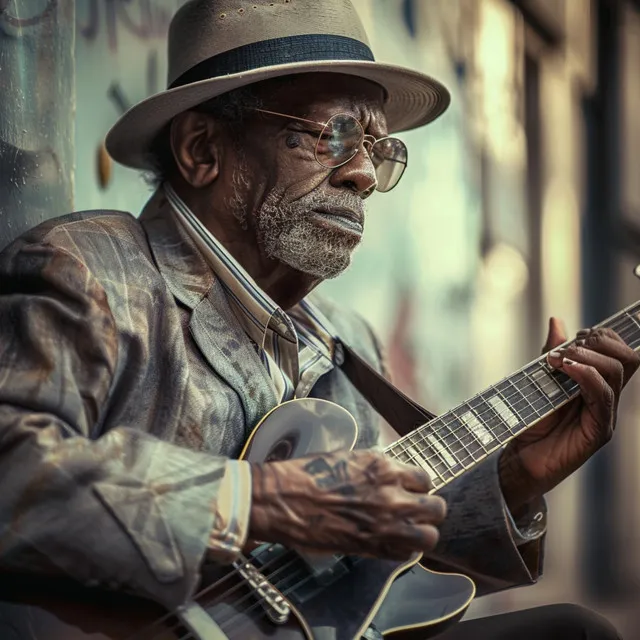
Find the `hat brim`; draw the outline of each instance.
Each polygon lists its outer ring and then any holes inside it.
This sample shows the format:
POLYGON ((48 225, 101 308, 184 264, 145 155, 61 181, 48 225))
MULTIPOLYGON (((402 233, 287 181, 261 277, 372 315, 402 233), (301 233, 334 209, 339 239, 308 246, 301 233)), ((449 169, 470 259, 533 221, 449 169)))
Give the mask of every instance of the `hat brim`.
POLYGON ((390 134, 417 128, 430 123, 446 110, 450 102, 449 92, 441 83, 424 74, 399 66, 367 61, 323 61, 295 63, 261 68, 246 72, 208 79, 160 92, 131 107, 114 125, 106 136, 106 149, 115 161, 126 166, 142 170, 151 168, 148 150, 155 137, 175 116, 208 100, 241 87, 272 78, 301 73, 328 72, 356 76, 377 83, 385 89, 387 98, 383 106, 390 134))

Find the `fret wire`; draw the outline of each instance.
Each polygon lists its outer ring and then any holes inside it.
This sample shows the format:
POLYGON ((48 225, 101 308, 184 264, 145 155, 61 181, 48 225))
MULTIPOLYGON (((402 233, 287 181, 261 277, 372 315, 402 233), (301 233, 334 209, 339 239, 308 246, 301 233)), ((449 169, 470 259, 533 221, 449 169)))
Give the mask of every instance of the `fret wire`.
POLYGON ((535 407, 530 401, 528 396, 524 393, 518 389, 512 380, 512 378, 510 378, 506 381, 516 390, 516 392, 520 393, 535 414, 539 417, 540 417, 540 415, 538 411, 535 407))
MULTIPOLYGON (((523 399, 525 400, 535 414, 535 419, 531 422, 537 422, 541 418, 552 412, 551 410, 544 414, 540 414, 540 412, 533 406, 529 400, 531 394, 527 395, 517 388, 510 378, 508 378, 503 381, 511 385, 517 392, 508 396, 504 396, 504 394, 501 394, 503 398, 508 398, 512 397, 517 394, 523 399)), ((492 449, 488 450, 478 441, 483 448, 483 454, 479 460, 475 460, 471 455, 472 462, 476 463, 481 461, 485 458, 491 453, 495 451, 500 448, 505 443, 500 443, 500 440, 495 439, 497 446, 493 447, 492 449)), ((460 428, 448 432, 454 434, 465 430, 465 423, 458 417, 461 422, 460 428)), ((415 431, 421 431, 426 428, 431 426, 434 421, 430 422, 415 431)), ((453 413, 456 415, 454 411, 451 411, 443 415, 440 419, 441 422, 449 413, 453 413)), ((433 459, 433 456, 426 456, 426 460, 429 461, 433 459)), ((477 436, 471 432, 467 429, 467 433, 470 433, 477 440, 477 436)), ((514 439, 512 438, 519 434, 514 434, 509 440, 514 439)), ((445 479, 440 476, 441 480, 446 483, 445 479)), ((536 391, 536 393, 543 393, 545 392, 536 391)), ((478 396, 474 396, 473 400, 478 396)), ((476 415, 483 415, 481 414, 473 414, 476 415)), ((439 433, 437 430, 434 432, 439 433)), ((553 405, 551 409, 554 409, 553 405)), ((527 429, 529 426, 527 423, 527 429)), ((442 462, 441 458, 439 462, 442 462)), ((403 437, 407 438, 408 436, 403 437)), ((465 405, 460 405, 463 406, 465 405)), ((413 434, 408 434, 411 435, 413 434)), ((463 466, 465 465, 460 465, 463 466)))
MULTIPOLYGON (((411 444, 411 449, 417 453, 413 454, 409 454, 412 462, 413 462, 417 459, 422 458, 429 470, 431 470, 444 481, 444 478, 435 466, 435 465, 431 463, 433 456, 429 457, 421 455, 424 453, 420 449, 417 443, 412 440, 411 437, 419 431, 417 429, 406 436, 411 444)), ((446 463, 445 463, 440 459, 438 462, 442 464, 446 467, 446 463)), ((420 466, 418 462, 415 466, 420 466)), ((422 466, 423 470, 427 471, 422 466)))
MULTIPOLYGON (((404 453, 406 453, 409 459, 407 462, 412 463, 416 466, 421 466, 416 461, 419 455, 419 453, 416 449, 410 437, 408 437, 412 435, 411 433, 400 441, 403 442, 404 453), (404 443, 407 439, 411 445, 408 448, 404 443), (413 454, 411 451, 417 452, 413 454)), ((440 475, 436 470, 432 468, 432 465, 427 465, 435 475, 440 475)))
MULTIPOLYGON (((526 394, 519 390, 513 382, 511 378, 508 378, 504 380, 515 389, 516 393, 512 393, 507 396, 497 390, 503 399, 507 400, 519 394, 522 399, 525 400, 538 419, 542 416, 541 415, 534 405, 532 405, 529 399, 533 394, 526 394)), ((439 430, 433 431, 439 435, 442 433, 447 433, 454 436, 463 446, 468 451, 469 451, 467 446, 460 439, 457 434, 462 431, 465 431, 465 425, 462 424, 456 429, 445 432, 439 430)), ((425 457, 427 461, 437 460, 437 463, 446 465, 442 459, 441 455, 429 455, 425 457)), ((538 386, 529 376, 525 374, 524 378, 530 382, 537 391, 537 393, 541 393, 546 396, 545 392, 540 390, 538 386)), ((410 439, 412 451, 420 452, 418 443, 411 440, 410 439)), ((459 462, 463 468, 467 459, 469 458, 473 460, 473 455, 470 451, 469 454, 464 460, 460 460, 459 462)), ((417 454, 411 454, 405 448, 405 451, 412 460, 415 460, 417 454)), ((442 418, 441 422, 446 426, 451 426, 451 422, 447 423, 444 419, 447 414, 445 414, 442 418)), ((485 415, 486 411, 473 414, 481 417, 485 415)), ((432 469, 431 465, 428 466, 438 475, 442 477, 442 476, 437 469, 432 469)), ((472 437, 477 441, 477 436, 471 432, 472 437)), ((513 407, 515 414, 520 416, 519 412, 513 407)), ((495 412, 503 419, 504 419, 501 413, 495 412)), ((558 384, 556 379, 554 377, 554 382, 558 384)), ((563 387, 563 392, 567 393, 565 389, 563 387)), ((449 412, 456 416, 455 412, 449 412)), ((446 446, 446 440, 442 443, 446 446)), ((568 398, 573 397, 568 394, 568 398)), ((463 423, 457 415, 456 417, 463 423)), ((548 375, 550 373, 544 372, 548 375)))
MULTIPOLYGON (((422 432, 425 431, 429 431, 430 435, 440 436, 443 434, 447 434, 452 435, 466 448, 463 442, 458 438, 457 433, 463 429, 451 430, 444 431, 442 430, 438 430, 426 429, 426 427, 431 427, 433 423, 429 423, 426 425, 424 425, 411 434, 410 434, 404 438, 408 438, 415 433, 420 433, 420 435, 424 441, 428 443, 430 450, 433 446, 424 436, 422 432)), ((447 446, 446 441, 442 437, 438 438, 443 445, 451 452, 454 458, 458 456, 447 446)), ((445 464, 446 467, 447 463, 443 459, 441 455, 437 452, 435 452, 437 455, 438 462, 445 464)), ((436 456, 432 455, 427 455, 425 460, 429 461, 433 460, 436 456)), ((459 464, 466 469, 466 466, 462 460, 457 460, 457 464, 459 464)), ((442 423, 447 414, 446 414, 439 419, 442 423)), ((411 441, 413 445, 419 444, 412 440, 411 441)), ((475 459, 471 454, 471 460, 474 461, 475 459)), ((461 428, 464 423, 461 419, 461 428)), ((482 448, 486 453, 486 449, 482 448)), ((424 451, 420 452, 424 454, 424 451)), ((483 445, 478 442, 481 446, 483 445)), ((447 469, 450 471, 450 468, 447 469)), ((475 434, 473 437, 475 438, 475 434)))
POLYGON ((630 314, 628 311, 624 311, 624 312, 629 319, 631 319, 632 323, 640 330, 640 322, 636 319, 634 315, 630 314))
MULTIPOLYGON (((459 420, 460 426, 457 430, 458 432, 460 429, 465 430, 466 426, 466 431, 481 448, 484 454, 487 452, 486 448, 484 444, 473 430, 469 427, 467 422, 462 416, 454 410, 449 413, 452 413, 455 419, 459 420)), ((467 404, 461 405, 462 407, 467 406, 470 412, 475 416, 479 415, 473 411, 473 408, 469 405, 477 396, 472 397, 467 404)), ((474 459, 472 450, 470 452, 471 458, 474 459)))
MULTIPOLYGON (((484 396, 484 394, 488 393, 490 389, 488 389, 479 396, 481 400, 488 408, 487 413, 491 414, 492 412, 502 425, 502 426, 506 428, 508 432, 512 434, 511 428, 509 424, 507 419, 500 413, 496 409, 484 396)), ((491 427, 489 425, 489 431, 493 434, 491 431, 491 427)), ((499 439, 500 436, 495 436, 499 439)), ((507 405, 507 411, 509 408, 507 405)))
MULTIPOLYGON (((639 309, 634 309, 630 307, 622 311, 619 315, 621 317, 613 317, 611 320, 601 324, 609 328, 614 328, 616 323, 621 322, 626 322, 630 319, 629 329, 633 331, 632 335, 635 334, 635 329, 634 325, 640 327, 640 324, 630 312, 630 310, 636 312, 640 310, 640 305, 636 305, 639 309), (624 317, 626 314, 627 318, 624 317)), ((634 347, 632 348, 637 349, 637 345, 632 345, 633 339, 629 342, 625 339, 628 345, 634 347)), ((622 338, 622 330, 616 330, 622 338)))
MULTIPOLYGON (((420 449, 420 443, 419 441, 415 443, 417 450, 430 467, 434 465, 428 464, 428 463, 435 459, 440 464, 445 467, 445 472, 450 471, 450 467, 446 460, 439 451, 434 448, 431 444, 419 430, 415 430, 413 434, 419 437, 422 442, 427 444, 428 448, 432 455, 424 455, 426 449, 420 449)), ((437 473, 444 479, 443 474, 436 470, 437 473)))
MULTIPOLYGON (((453 436, 462 447, 464 449, 469 453, 469 451, 463 441, 456 434, 455 430, 450 429, 448 430, 433 430, 432 433, 436 434, 441 433, 453 436)), ((458 456, 448 444, 445 439, 441 437, 440 440, 444 443, 445 447, 449 449, 456 462, 465 469, 469 468, 465 464, 466 457, 463 459, 458 456)), ((445 422, 445 419, 448 414, 445 414, 440 420, 440 421, 444 427, 450 426, 445 422)), ((472 458, 473 461, 473 455, 472 458)))
MULTIPOLYGON (((454 422, 445 422, 448 415, 453 414, 454 418, 460 422, 460 426, 456 429, 450 429, 446 431, 438 430, 432 432, 437 433, 447 433, 454 436, 463 446, 469 454, 464 460, 460 460, 459 463, 466 468, 465 462, 469 457, 472 462, 476 462, 473 452, 471 452, 457 434, 462 431, 471 436, 476 443, 482 448, 481 460, 486 457, 487 451, 486 447, 479 439, 475 433, 469 429, 466 422, 454 409, 439 418, 440 422, 446 427, 450 427, 454 422)), ((429 423, 418 429, 421 431, 429 427, 430 432, 433 423, 429 423)), ((473 412, 471 407, 469 406, 470 411, 476 416, 480 416, 484 414, 473 412)))
MULTIPOLYGON (((534 395, 542 395, 542 399, 547 401, 551 409, 556 409, 553 404, 548 395, 532 377, 527 373, 525 369, 534 364, 540 364, 544 374, 551 377, 555 385, 559 387, 568 399, 578 395, 578 387, 576 384, 576 390, 570 393, 562 386, 554 375, 546 369, 542 363, 545 355, 497 384, 505 383, 510 385, 516 392, 506 395, 494 386, 489 388, 496 391, 499 396, 504 400, 508 409, 513 409, 512 413, 520 419, 527 428, 528 426, 527 421, 522 419, 522 417, 516 408, 510 404, 509 399, 517 395, 528 404, 535 415, 534 423, 546 414, 541 414, 529 399, 534 395), (528 381, 527 386, 532 385, 536 392, 527 394, 518 388, 512 379, 521 372, 524 380, 528 381)), ((453 454, 453 458, 456 459, 456 455, 448 444, 445 438, 442 437, 443 434, 453 435, 468 453, 468 455, 474 463, 473 454, 464 443, 457 435, 460 431, 465 431, 472 436, 475 440, 479 442, 477 437, 453 410, 439 418, 442 427, 450 427, 453 423, 451 422, 447 423, 446 419, 447 415, 451 414, 461 423, 459 427, 455 429, 444 430, 436 428, 432 430, 432 433, 441 444, 453 454)), ((475 412, 471 406, 468 407, 479 420, 484 415, 491 412, 498 416, 507 426, 511 432, 511 428, 501 412, 498 411, 483 398, 483 402, 490 408, 482 411, 475 412)), ((392 445, 392 447, 399 444, 404 451, 411 459, 415 459, 416 455, 409 452, 404 446, 404 441, 408 440, 413 451, 419 452, 418 444, 406 436, 405 436, 392 445)), ((598 326, 610 326, 621 321, 626 321, 622 314, 629 315, 629 311, 630 307, 617 316, 603 323, 598 326)), ((446 467, 446 463, 438 452, 435 452, 435 455, 422 456, 428 461, 435 459, 446 467)), ((422 432, 433 423, 428 423, 417 429, 415 433, 419 433, 423 441, 428 442, 422 432)), ((632 340, 627 344, 636 350, 640 344, 640 337, 636 340, 632 340)), ((446 484, 445 480, 437 470, 428 465, 431 470, 439 476, 441 481, 446 484)), ((618 333, 624 339, 620 332, 623 330, 627 330, 630 326, 626 324, 618 333)), ((632 316, 630 318, 633 324, 640 325, 632 316)), ((486 455, 501 447, 498 446, 493 449, 486 452, 486 455)), ((460 460, 457 462, 465 469, 464 461, 460 460)), ((480 444, 485 452, 487 450, 482 443, 480 444)), ((470 402, 474 399, 482 395, 478 393, 470 402)), ((500 444, 498 439, 494 436, 495 441, 500 444)), ((638 307, 640 311, 640 303, 638 307)), ((489 428, 489 432, 493 434, 489 428)), ((569 377, 567 380, 571 380, 569 377)))
MULTIPOLYGON (((467 452, 472 461, 474 460, 473 452, 469 450, 467 446, 462 439, 459 438, 455 429, 450 431, 467 452)), ((454 419, 458 421, 463 428, 465 424, 463 419, 458 415, 455 410, 455 409, 448 413, 453 414, 454 419)), ((482 444, 477 438, 473 432, 470 432, 471 437, 481 446, 484 451, 484 447, 482 444)), ((449 426, 454 423, 446 423, 445 421, 445 426, 449 426)), ((461 466, 465 466, 463 461, 461 466)), ((446 418, 447 413, 446 415, 442 418, 446 418)))
POLYGON ((549 374, 549 375, 552 379, 554 383, 561 391, 567 398, 571 399, 571 396, 567 391, 560 383, 557 379, 558 378, 550 373, 549 374))
MULTIPOLYGON (((516 391, 527 403, 531 408, 535 415, 535 419, 531 422, 537 422, 541 418, 548 414, 542 414, 533 406, 529 400, 529 396, 522 393, 510 379, 507 379, 503 382, 508 382, 516 391)), ((483 454, 480 459, 476 461, 472 454, 471 457, 472 462, 478 462, 485 458, 490 453, 496 450, 501 447, 503 443, 501 443, 496 437, 495 442, 499 445, 493 448, 494 449, 487 450, 483 444, 478 440, 476 435, 471 432, 467 429, 467 433, 470 433, 483 449, 483 454)), ((465 431, 465 423, 459 418, 461 424, 459 428, 448 432, 454 435, 461 431, 465 431)), ((432 422, 431 422, 424 425, 408 436, 406 436, 402 439, 407 438, 417 432, 426 429, 432 425, 432 422)), ((430 456, 426 455, 428 456, 424 456, 427 462, 431 462, 434 458, 433 454, 430 456)), ((455 414, 453 410, 445 414, 440 418, 441 422, 450 412, 455 414)), ((415 450, 416 443, 411 440, 413 450, 415 450)), ((434 471, 440 475, 441 479, 444 480, 441 475, 434 468, 434 471)), ((438 456, 438 461, 442 464, 442 459, 438 456)), ((511 397, 517 394, 512 394, 506 397, 511 397)), ((411 459, 416 458, 412 454, 411 459)), ((435 433, 439 433, 437 429, 435 433)), ((473 414, 476 415, 483 415, 481 414, 473 414)), ((540 393, 538 390, 536 393, 540 393)), ((550 411, 546 413, 552 413, 550 411)), ((528 429, 529 425, 526 425, 528 429)), ((514 436, 518 434, 513 434, 514 436)), ((462 466, 464 467, 464 463, 462 466)), ((430 464, 430 468, 432 468, 430 464)))
MULTIPOLYGON (((539 368, 536 373, 542 372, 546 376, 552 379, 554 386, 554 388, 558 388, 564 393, 565 397, 569 397, 561 385, 556 382, 554 378, 547 369, 546 361, 539 361, 539 368)), ((530 375, 525 372, 525 375, 530 379, 543 395, 547 398, 549 403, 556 409, 556 406, 553 398, 550 394, 545 391, 540 383, 534 376, 535 375, 530 375)))
MULTIPOLYGON (((545 360, 539 362, 541 372, 542 371, 550 378, 554 384, 567 398, 571 398, 570 394, 566 390, 558 380, 556 375, 553 374, 555 370, 550 369, 549 366, 545 360)), ((534 381, 543 393, 546 393, 535 379, 534 381)))
MULTIPOLYGON (((509 406, 510 402, 509 402, 500 389, 498 389, 497 385, 490 387, 495 390, 497 394, 501 397, 506 406, 509 406)), ((522 423, 526 424, 526 422, 520 414, 515 406, 514 402, 513 408, 513 412, 516 416, 522 423)), ((523 397, 524 399, 524 394, 520 393, 523 397)), ((511 386, 513 386, 510 382, 511 386)))
POLYGON ((608 328, 614 329, 619 336, 622 337, 625 343, 629 344, 625 338, 623 333, 629 332, 629 339, 636 334, 636 329, 634 324, 640 327, 635 319, 631 316, 629 316, 629 320, 632 320, 630 325, 625 324, 623 328, 618 330, 614 328, 617 322, 623 322, 627 323, 627 319, 621 318, 614 320, 608 328))
POLYGON ((426 436, 421 434, 422 440, 431 448, 435 448, 435 445, 431 442, 430 438, 434 439, 445 453, 450 454, 454 461, 453 466, 447 461, 445 456, 439 451, 435 451, 439 457, 444 460, 445 464, 448 465, 449 471, 454 467, 460 464, 452 450, 447 451, 449 448, 445 441, 440 437, 439 439, 437 430, 429 430, 429 435, 426 436))
MULTIPOLYGON (((509 396, 503 396, 503 398, 507 398, 515 396, 518 393, 527 403, 536 416, 534 422, 538 420, 546 414, 541 414, 529 400, 531 394, 527 395, 517 388, 515 384, 512 382, 511 378, 507 378, 502 382, 507 382, 515 389, 516 393, 512 394, 509 396)), ((451 433, 456 434, 461 431, 465 431, 466 423, 455 413, 455 409, 445 414, 441 417, 441 421, 446 418, 449 413, 453 413, 461 423, 459 428, 448 432, 451 433)), ((485 447, 478 439, 476 435, 467 428, 466 429, 473 437, 482 447, 484 451, 487 451, 485 447)), ((427 423, 415 431, 421 431, 426 428, 431 426, 432 423, 427 423)), ((533 385, 536 389, 536 393, 540 393, 544 394, 544 391, 538 390, 537 385, 533 385)), ((474 413, 474 415, 480 416, 484 415, 484 412, 480 413, 474 413)), ((431 460, 434 456, 427 456, 427 461, 431 460)), ((479 396, 474 396, 470 401, 474 399, 479 396)), ((445 423, 446 426, 448 426, 452 423, 445 423)), ((408 436, 403 437, 408 439, 408 436)), ((471 456, 473 461, 475 459, 471 456)), ((499 441, 495 440, 499 443, 499 441)), ((490 450, 492 451, 496 449, 490 450)))
POLYGON ((532 376, 525 370, 523 374, 533 385, 544 398, 551 408, 555 408, 554 404, 546 393, 532 376))

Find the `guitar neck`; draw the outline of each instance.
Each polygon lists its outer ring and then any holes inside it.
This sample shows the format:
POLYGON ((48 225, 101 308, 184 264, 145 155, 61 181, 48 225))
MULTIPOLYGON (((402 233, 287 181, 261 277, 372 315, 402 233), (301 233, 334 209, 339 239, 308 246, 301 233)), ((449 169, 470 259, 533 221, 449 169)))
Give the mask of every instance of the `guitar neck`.
MULTIPOLYGON (((561 371, 550 368, 544 355, 518 371, 441 416, 434 419, 387 447, 385 453, 399 460, 423 468, 431 477, 436 491, 477 464, 523 432, 580 394, 579 385, 561 371)), ((611 328, 633 349, 640 350, 640 301, 601 323, 599 327, 611 328)), ((574 343, 570 340, 564 346, 574 343)))

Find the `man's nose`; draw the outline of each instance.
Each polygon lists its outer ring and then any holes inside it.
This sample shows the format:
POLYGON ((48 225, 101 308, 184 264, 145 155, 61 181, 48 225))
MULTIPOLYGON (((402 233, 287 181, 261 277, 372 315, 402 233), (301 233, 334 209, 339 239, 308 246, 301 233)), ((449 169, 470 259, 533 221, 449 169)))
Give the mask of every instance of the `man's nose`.
POLYGON ((332 172, 330 180, 331 185, 337 188, 348 188, 356 193, 364 199, 368 197, 374 192, 377 185, 377 180, 374 166, 370 156, 362 144, 357 154, 347 163, 337 168, 332 172))

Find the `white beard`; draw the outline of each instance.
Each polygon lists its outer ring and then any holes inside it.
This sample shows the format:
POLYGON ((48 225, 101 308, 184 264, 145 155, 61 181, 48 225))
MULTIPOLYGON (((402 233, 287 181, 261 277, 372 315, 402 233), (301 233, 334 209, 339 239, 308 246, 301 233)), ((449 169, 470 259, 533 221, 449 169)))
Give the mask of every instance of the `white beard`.
POLYGON ((322 207, 351 209, 362 213, 364 218, 364 201, 354 194, 347 193, 332 197, 313 192, 290 204, 282 204, 282 193, 274 190, 268 194, 256 215, 256 222, 259 240, 263 246, 267 255, 284 263, 297 270, 324 280, 336 277, 348 267, 354 250, 361 241, 357 235, 324 225, 320 225, 312 216, 315 209, 322 207))

